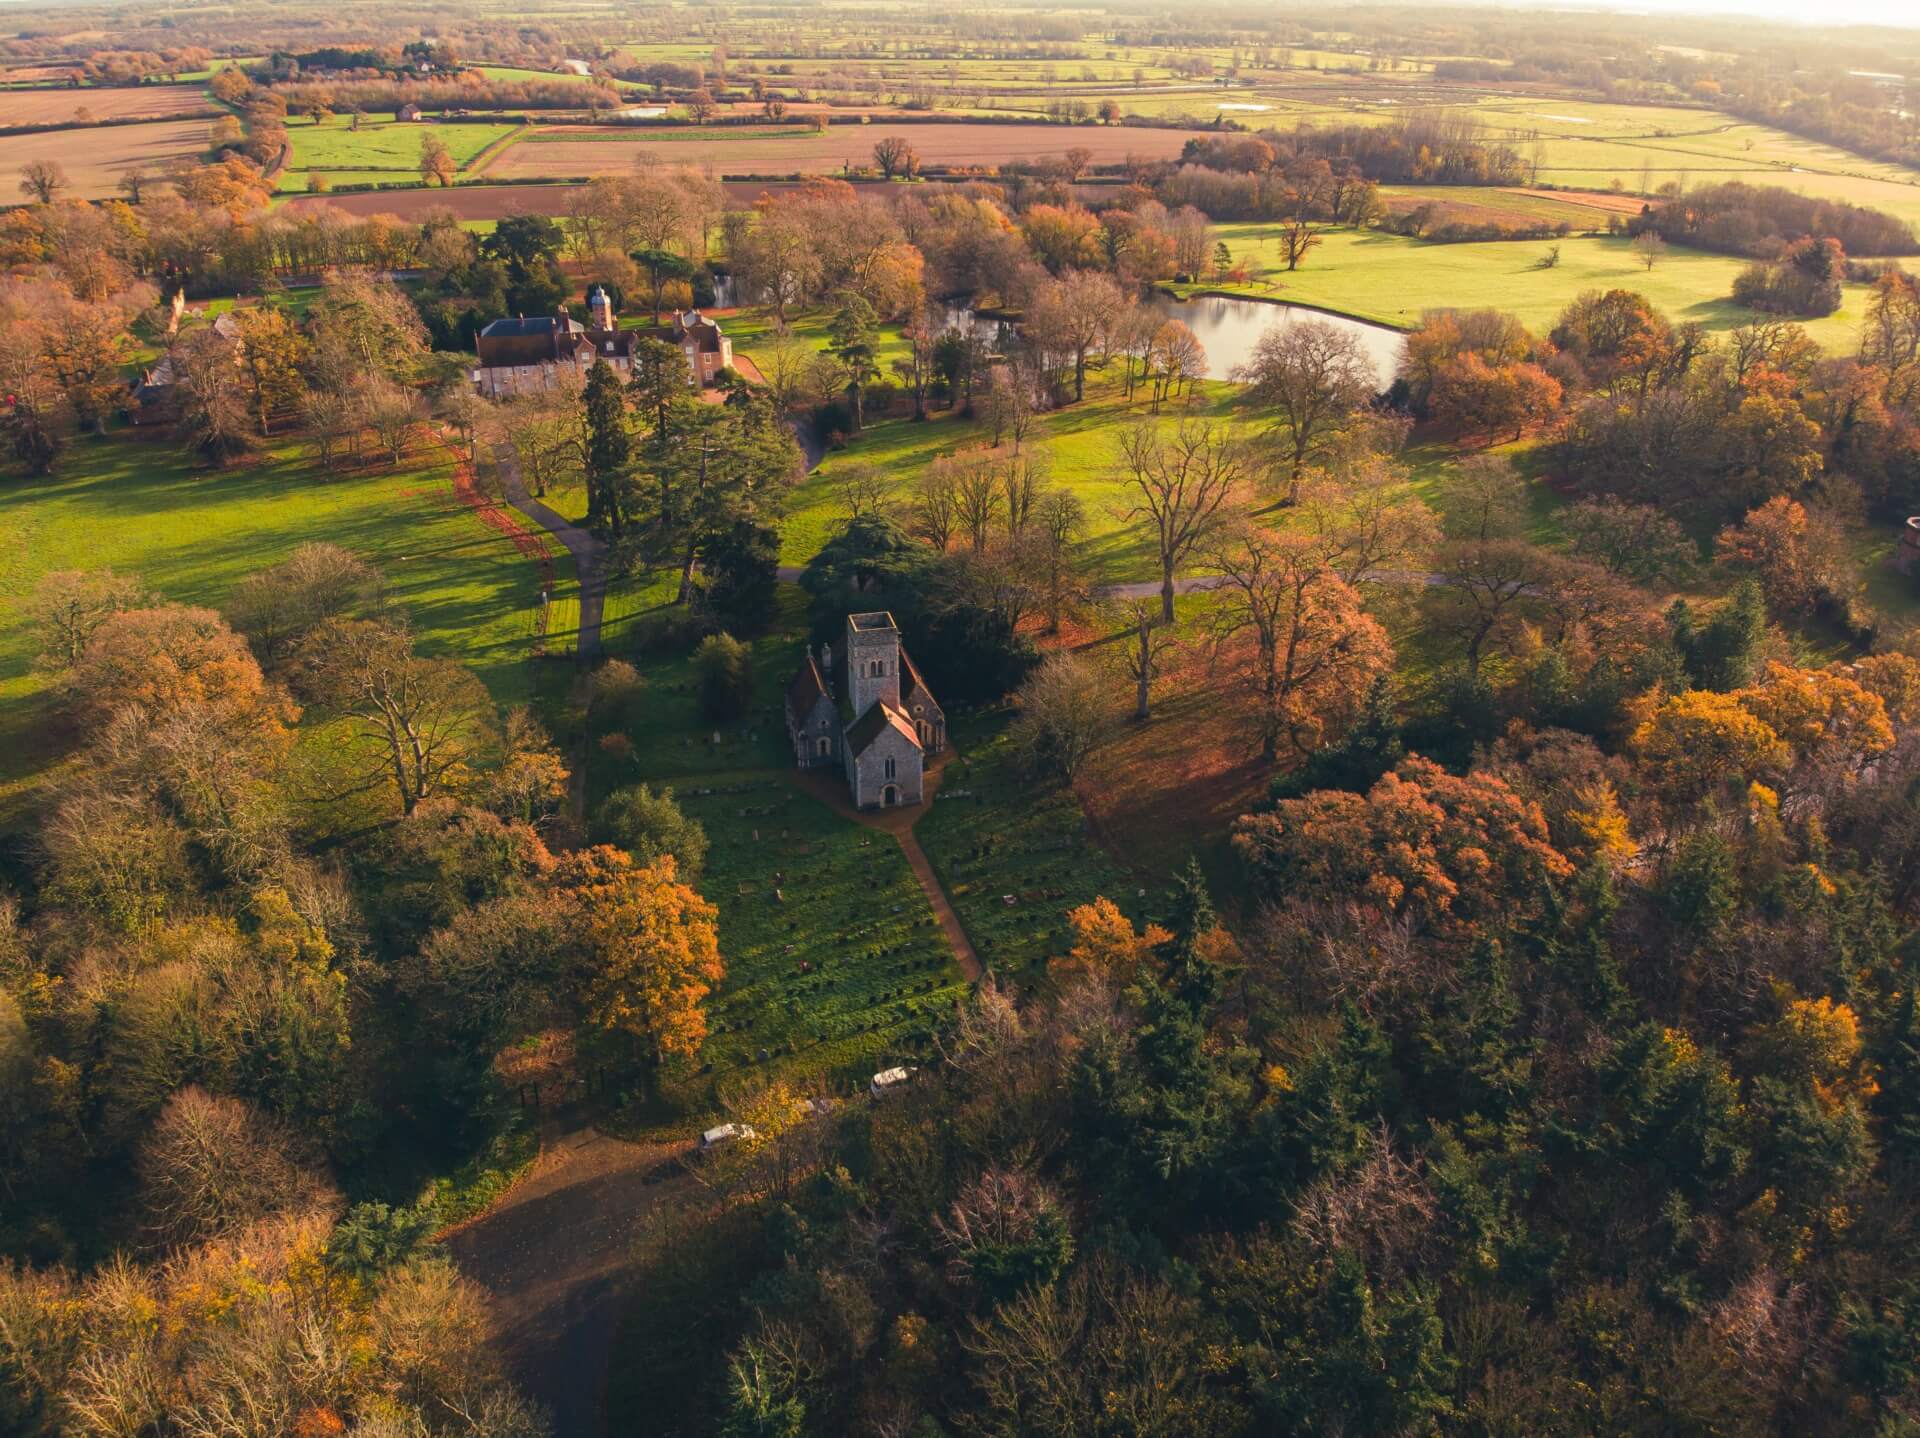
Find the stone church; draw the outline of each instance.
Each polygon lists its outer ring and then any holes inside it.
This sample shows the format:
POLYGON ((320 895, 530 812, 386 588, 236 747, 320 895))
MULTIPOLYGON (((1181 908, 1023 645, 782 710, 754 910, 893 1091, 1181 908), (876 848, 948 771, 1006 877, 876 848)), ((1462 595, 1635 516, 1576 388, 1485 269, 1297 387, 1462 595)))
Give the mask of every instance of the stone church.
POLYGON ((926 759, 945 750, 945 715, 907 654, 891 613, 882 611, 848 615, 844 637, 815 655, 809 652, 787 690, 786 719, 800 768, 842 768, 857 808, 884 808, 923 802, 926 759))

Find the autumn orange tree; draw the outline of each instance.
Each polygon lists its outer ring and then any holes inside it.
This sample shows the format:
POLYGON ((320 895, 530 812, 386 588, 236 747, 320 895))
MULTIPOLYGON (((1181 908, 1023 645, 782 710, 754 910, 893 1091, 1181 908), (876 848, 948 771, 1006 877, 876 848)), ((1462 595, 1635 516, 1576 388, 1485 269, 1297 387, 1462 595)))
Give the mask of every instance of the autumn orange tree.
POLYGON ((1311 893, 1329 901, 1356 903, 1444 936, 1462 937, 1496 914, 1511 922, 1516 909, 1537 902, 1544 881, 1570 876, 1573 865, 1551 844, 1541 807, 1520 797, 1503 780, 1483 772, 1455 776, 1426 759, 1412 755, 1363 795, 1340 791, 1317 791, 1236 821, 1232 842, 1260 897, 1278 901, 1293 893, 1311 893))
POLYGON ((1462 433, 1480 435, 1491 441, 1503 433, 1518 441, 1528 425, 1546 419, 1560 407, 1562 385, 1538 365, 1524 362, 1493 367, 1469 351, 1443 365, 1436 374, 1431 401, 1435 419, 1454 426, 1462 433))
MULTIPOLYGON (((1892 746, 1895 737, 1884 700, 1860 682, 1839 670, 1809 671, 1771 662, 1758 684, 1726 693, 1691 690, 1664 699, 1636 728, 1628 745, 1654 789, 1677 807, 1693 804, 1719 790, 1740 789, 1757 782, 1804 792, 1837 773, 1856 771, 1892 746)), ((1891 676, 1901 671, 1883 665, 1876 673, 1891 676)))
POLYGON ((1101 896, 1068 912, 1067 918, 1073 941, 1065 960, 1056 960, 1052 967, 1057 974, 1092 973, 1106 976, 1122 984, 1131 983, 1158 948, 1172 938, 1169 931, 1149 921, 1138 930, 1114 902, 1101 896))
POLYGON ((1310 536, 1277 532, 1249 522, 1236 526, 1227 542, 1214 545, 1208 564, 1222 579, 1213 625, 1217 655, 1224 660, 1233 685, 1246 698, 1263 759, 1275 761, 1283 743, 1293 752, 1305 756, 1352 720, 1373 680, 1391 666, 1393 650, 1384 628, 1364 610, 1359 594, 1335 572, 1327 552, 1310 536))
POLYGON ((1747 513, 1743 520, 1722 530, 1715 541, 1716 561, 1732 568, 1748 570, 1757 576, 1770 606, 1779 614, 1802 612, 1824 598, 1843 593, 1849 586, 1842 533, 1829 515, 1810 513, 1800 502, 1778 495, 1747 513))
POLYGON ((676 861, 668 854, 640 866, 621 850, 602 845, 570 855, 557 867, 553 881, 579 905, 587 950, 581 1012, 587 1027, 620 1043, 649 1079, 669 1060, 690 1058, 698 1052, 708 1032, 703 1001, 725 973, 718 946, 717 909, 679 880, 676 861))

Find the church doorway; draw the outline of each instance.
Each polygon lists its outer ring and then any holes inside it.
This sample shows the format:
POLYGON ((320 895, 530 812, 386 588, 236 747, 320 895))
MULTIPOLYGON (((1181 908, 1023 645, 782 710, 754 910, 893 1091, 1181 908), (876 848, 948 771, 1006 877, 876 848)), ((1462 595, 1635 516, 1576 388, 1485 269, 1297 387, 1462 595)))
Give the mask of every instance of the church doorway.
POLYGON ((883 787, 881 798, 883 807, 893 807, 899 803, 899 788, 895 785, 889 784, 883 787))

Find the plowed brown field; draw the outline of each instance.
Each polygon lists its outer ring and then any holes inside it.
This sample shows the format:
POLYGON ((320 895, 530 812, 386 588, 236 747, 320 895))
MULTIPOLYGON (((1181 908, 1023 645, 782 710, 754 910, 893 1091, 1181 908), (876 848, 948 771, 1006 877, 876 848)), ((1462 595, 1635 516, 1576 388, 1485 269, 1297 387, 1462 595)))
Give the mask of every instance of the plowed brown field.
POLYGON ((754 134, 733 139, 713 130, 685 138, 668 138, 674 131, 651 131, 546 129, 508 148, 486 171, 495 180, 628 172, 639 159, 712 166, 724 175, 770 175, 838 172, 846 166, 871 167, 874 145, 886 138, 906 139, 926 166, 992 166, 1059 156, 1076 147, 1090 151, 1096 164, 1118 162, 1133 154, 1156 160, 1176 157, 1192 132, 1144 128, 1047 125, 931 123, 909 124, 834 125, 823 133, 796 126, 791 135, 754 134))
POLYGON ((214 105, 197 86, 154 86, 115 88, 68 88, 0 90, 0 126, 72 122, 76 111, 83 109, 97 120, 142 117, 161 118, 214 111, 214 105))
POLYGON ((14 180, 30 161, 49 160, 61 165, 71 183, 70 196, 93 199, 113 197, 119 177, 138 167, 158 177, 175 158, 196 159, 208 146, 208 122, 204 120, 178 120, 153 123, 0 136, 0 199, 14 200, 14 180))

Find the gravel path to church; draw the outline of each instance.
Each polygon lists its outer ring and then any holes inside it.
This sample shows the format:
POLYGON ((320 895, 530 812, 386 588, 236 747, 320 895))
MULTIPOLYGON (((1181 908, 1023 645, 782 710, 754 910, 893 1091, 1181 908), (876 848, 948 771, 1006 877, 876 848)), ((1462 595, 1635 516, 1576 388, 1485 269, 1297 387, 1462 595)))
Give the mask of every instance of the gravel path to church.
POLYGON ((573 555, 580 589, 579 622, 577 656, 582 664, 590 663, 601 653, 601 627, 607 583, 604 564, 605 545, 588 531, 571 523, 545 504, 529 495, 512 445, 503 443, 494 446, 504 493, 514 507, 551 533, 573 555))
POLYGON ((907 828, 895 832, 895 837, 906 858, 949 942, 957 962, 970 981, 977 982, 983 977, 984 968, 957 914, 939 882, 931 864, 911 830, 907 828))

